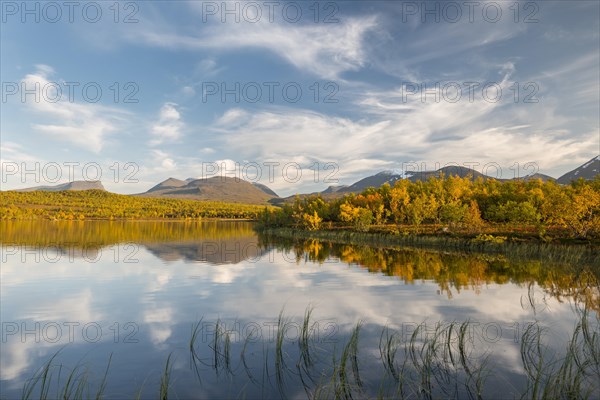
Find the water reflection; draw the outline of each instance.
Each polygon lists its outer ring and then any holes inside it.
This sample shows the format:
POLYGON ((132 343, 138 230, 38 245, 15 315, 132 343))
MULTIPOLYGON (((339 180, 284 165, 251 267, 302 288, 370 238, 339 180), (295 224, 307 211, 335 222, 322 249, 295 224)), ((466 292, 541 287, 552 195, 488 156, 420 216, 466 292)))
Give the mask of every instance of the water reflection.
MULTIPOLYGON (((293 369, 298 351, 298 329, 308 305, 312 305, 321 340, 316 345, 325 352, 321 362, 337 357, 357 322, 361 320, 361 369, 367 392, 376 395, 380 376, 380 337, 384 326, 408 336, 423 322, 432 330, 441 321, 472 321, 480 333, 497 335, 483 344, 499 346, 499 351, 477 350, 473 357, 493 353, 494 375, 489 391, 510 382, 517 394, 524 383, 518 339, 530 322, 539 321, 549 328, 550 345, 562 349, 579 317, 572 312, 575 303, 598 311, 598 271, 578 265, 553 265, 531 260, 516 263, 496 256, 443 253, 414 249, 397 250, 332 244, 318 241, 295 243, 256 236, 250 223, 230 222, 175 223, 151 222, 77 222, 2 222, 2 257, 0 302, 2 323, 2 356, 0 374, 3 398, 20 397, 23 383, 60 348, 59 362, 70 367, 83 362, 100 380, 109 356, 113 354, 106 395, 112 398, 132 397, 141 386, 145 397, 156 397, 166 359, 172 353, 174 385, 179 397, 213 398, 234 397, 281 397, 275 376, 275 342, 279 314, 283 307, 291 327, 285 339, 286 364, 293 369), (231 334, 232 376, 223 368, 217 376, 212 365, 215 333, 218 322, 231 334), (198 347, 202 384, 190 366, 189 344, 193 325, 201 320, 198 347), (260 327, 261 339, 245 347, 245 337, 256 327, 260 327), (239 356, 245 348, 247 364, 259 386, 251 381, 239 356)), ((288 371, 287 397, 307 397, 295 371, 288 371)))
MULTIPOLYGON (((439 285, 439 292, 451 299, 462 290, 471 290, 478 294, 482 294, 482 288, 492 284, 514 283, 530 288, 535 284, 543 288, 545 294, 554 297, 558 300, 570 299, 600 313, 600 266, 548 262, 534 259, 510 260, 501 255, 477 254, 465 254, 406 248, 402 249, 380 248, 367 245, 353 245, 334 243, 317 240, 294 241, 260 235, 261 246, 272 246, 283 252, 291 252, 297 262, 308 260, 317 263, 323 263, 333 259, 352 265, 357 265, 373 273, 379 273, 397 277, 409 285, 419 281, 433 281, 439 285)), ((530 290, 528 296, 534 295, 530 290)))
POLYGON ((256 259, 264 255, 266 249, 258 247, 258 242, 251 223, 235 221, 211 221, 203 222, 181 221, 140 222, 128 221, 91 221, 81 222, 59 221, 0 221, 0 228, 3 233, 0 243, 6 247, 5 252, 18 252, 38 259, 42 257, 49 261, 54 255, 57 261, 67 259, 80 258, 93 263, 103 255, 113 254, 117 258, 124 258, 131 262, 136 261, 137 248, 141 245, 158 258, 166 262, 181 260, 188 261, 206 262, 212 264, 235 264, 248 259, 256 259), (125 249, 123 253, 118 255, 118 244, 129 243, 130 247, 125 249))

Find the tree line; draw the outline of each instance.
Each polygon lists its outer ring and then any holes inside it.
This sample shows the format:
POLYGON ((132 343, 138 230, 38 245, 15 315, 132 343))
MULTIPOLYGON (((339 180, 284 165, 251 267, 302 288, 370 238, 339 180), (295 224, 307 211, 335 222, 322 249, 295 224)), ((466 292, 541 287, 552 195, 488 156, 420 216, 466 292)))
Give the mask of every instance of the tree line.
POLYGON ((79 220, 92 219, 184 219, 211 218, 244 219, 257 219, 263 208, 262 206, 219 202, 163 198, 151 198, 116 194, 98 190, 87 190, 83 191, 63 191, 55 192, 43 191, 21 192, 12 191, 0 192, 0 219, 16 219, 20 220, 33 219, 79 220))
POLYGON ((336 227, 345 227, 360 231, 367 231, 374 226, 390 225, 420 227, 426 225, 443 225, 444 229, 453 230, 481 231, 485 227, 533 227, 541 235, 545 235, 549 228, 562 230, 572 237, 587 238, 600 235, 600 176, 592 181, 578 180, 569 185, 560 185, 553 181, 531 180, 527 181, 521 180, 501 181, 490 179, 450 176, 442 176, 424 181, 411 182, 405 179, 396 181, 393 186, 387 183, 378 188, 369 188, 358 194, 351 193, 339 198, 325 199, 319 194, 302 198, 298 196, 290 203, 285 204, 279 209, 264 209, 259 220, 263 227, 293 227, 312 230, 336 227))

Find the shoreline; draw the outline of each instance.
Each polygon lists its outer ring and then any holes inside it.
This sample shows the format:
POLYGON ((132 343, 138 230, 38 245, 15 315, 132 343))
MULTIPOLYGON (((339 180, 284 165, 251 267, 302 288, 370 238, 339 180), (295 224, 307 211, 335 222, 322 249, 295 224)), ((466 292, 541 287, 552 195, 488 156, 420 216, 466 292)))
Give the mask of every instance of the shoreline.
POLYGON ((534 257, 554 261, 568 260, 572 261, 590 262, 594 265, 600 266, 600 245, 596 242, 585 242, 547 243, 540 241, 527 241, 507 240, 502 242, 486 241, 450 234, 435 234, 425 235, 413 234, 407 235, 376 232, 361 232, 350 230, 325 230, 311 231, 288 228, 260 228, 256 230, 261 235, 293 240, 320 240, 340 244, 371 246, 398 249, 409 247, 445 251, 502 255, 508 258, 530 258, 534 257))

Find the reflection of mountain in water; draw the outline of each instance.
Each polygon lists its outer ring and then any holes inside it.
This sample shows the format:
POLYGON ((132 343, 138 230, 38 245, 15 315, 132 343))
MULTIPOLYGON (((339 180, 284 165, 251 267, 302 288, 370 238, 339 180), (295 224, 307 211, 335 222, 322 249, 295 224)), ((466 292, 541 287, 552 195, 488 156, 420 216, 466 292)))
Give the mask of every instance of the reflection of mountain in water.
POLYGON ((151 244, 145 244, 145 246, 150 253, 164 261, 169 262, 181 260, 192 262, 206 262, 212 264, 236 264, 245 260, 257 260, 267 253, 266 249, 259 249, 256 238, 242 238, 237 240, 233 240, 182 242, 167 242, 151 244))
POLYGON ((3 234, 0 238, 0 244, 7 245, 60 246, 88 248, 104 246, 121 243, 136 243, 140 244, 164 242, 185 242, 192 241, 255 240, 255 234, 252 223, 236 221, 58 221, 40 220, 30 221, 0 221, 0 230, 3 234))
POLYGON ((58 221, 39 221, 0 221, 1 238, 0 245, 17 247, 24 246, 45 255, 45 258, 52 258, 51 254, 57 253, 56 258, 62 260, 73 259, 96 260, 104 255, 109 256, 120 246, 131 246, 119 253, 122 257, 133 256, 140 245, 144 246, 155 256, 165 261, 185 260, 193 262, 197 261, 215 264, 233 264, 250 259, 257 259, 266 253, 266 249, 259 249, 252 223, 236 221, 58 221))

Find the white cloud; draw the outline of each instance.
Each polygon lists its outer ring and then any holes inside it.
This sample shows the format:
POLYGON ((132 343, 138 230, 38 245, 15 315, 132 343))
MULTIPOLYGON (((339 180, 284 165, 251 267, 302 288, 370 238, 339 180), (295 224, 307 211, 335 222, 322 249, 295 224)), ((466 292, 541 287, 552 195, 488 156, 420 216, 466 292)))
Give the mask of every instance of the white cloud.
POLYGON ((165 142, 170 143, 178 141, 182 135, 181 131, 184 126, 183 122, 181 120, 181 115, 177 108, 177 104, 168 102, 163 105, 160 111, 159 118, 154 124, 151 129, 152 134, 154 138, 148 143, 152 146, 156 146, 165 143, 165 142))
MULTIPOLYGON (((216 131, 226 147, 242 158, 248 158, 258 162, 269 160, 284 162, 298 162, 305 168, 315 161, 335 161, 339 166, 339 173, 335 175, 344 183, 351 183, 357 179, 384 169, 401 169, 402 163, 407 161, 425 162, 428 169, 434 169, 435 164, 458 163, 477 163, 481 166, 491 162, 501 164, 506 179, 512 177, 513 171, 507 169, 517 162, 522 165, 531 162, 536 163, 542 173, 552 166, 570 159, 576 154, 583 154, 597 142, 597 134, 580 134, 575 138, 567 127, 569 120, 557 112, 559 104, 548 100, 543 104, 520 104, 516 107, 509 98, 512 94, 510 87, 515 83, 509 78, 516 72, 513 62, 499 66, 503 77, 498 84, 504 96, 497 102, 485 101, 480 87, 472 101, 465 90, 459 102, 452 103, 443 99, 436 103, 431 95, 423 102, 418 94, 404 97, 400 88, 388 91, 370 92, 355 99, 365 119, 344 118, 301 109, 279 108, 251 113, 239 108, 231 108, 215 121, 212 128, 216 131)), ((282 179, 268 184, 279 191, 292 188, 294 192, 308 190, 304 179, 294 186, 282 179)), ((312 177, 312 171, 306 169, 302 175, 312 177)), ((321 182, 314 190, 321 189, 328 185, 321 182)))
POLYGON ((156 162, 154 163, 160 165, 160 167, 156 167, 152 170, 155 172, 165 172, 172 171, 177 169, 177 164, 171 156, 167 153, 156 149, 151 152, 153 158, 156 162))
POLYGON ((190 86, 184 86, 181 90, 182 94, 187 97, 191 97, 195 96, 196 92, 194 88, 190 86))
POLYGON ((20 83, 28 89, 35 89, 36 94, 25 96, 26 104, 39 114, 48 116, 52 122, 36 123, 32 124, 33 128, 58 139, 63 140, 96 153, 101 151, 109 134, 116 131, 125 112, 116 108, 103 106, 97 103, 78 103, 76 98, 69 99, 68 89, 62 86, 60 82, 49 80, 54 71, 52 67, 41 64, 36 66, 37 70, 25 76, 20 83), (55 88, 60 87, 61 93, 55 88))
POLYGON ((213 77, 219 74, 225 67, 218 67, 216 60, 212 58, 205 58, 199 62, 196 66, 196 74, 198 74, 205 78, 213 77))
MULTIPOLYGON (((138 30, 128 34, 129 39, 136 42, 142 41, 150 45, 167 48, 202 49, 210 48, 222 51, 229 51, 241 48, 260 48, 274 53, 299 69, 326 78, 338 78, 341 72, 359 70, 366 62, 367 58, 363 45, 365 35, 377 28, 377 19, 374 15, 360 18, 350 17, 336 24, 316 25, 298 25, 264 21, 253 24, 204 24, 204 29, 195 34, 183 34, 173 31, 172 27, 161 31, 154 26, 152 30, 138 30)), ((217 70, 213 60, 209 59, 201 62, 199 67, 214 74, 217 70)))

